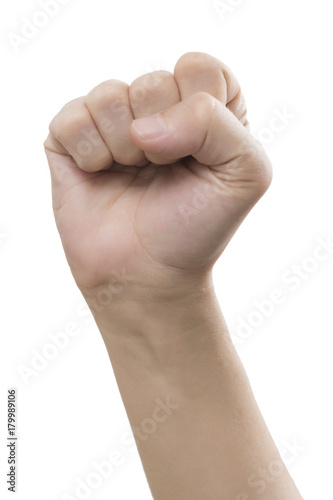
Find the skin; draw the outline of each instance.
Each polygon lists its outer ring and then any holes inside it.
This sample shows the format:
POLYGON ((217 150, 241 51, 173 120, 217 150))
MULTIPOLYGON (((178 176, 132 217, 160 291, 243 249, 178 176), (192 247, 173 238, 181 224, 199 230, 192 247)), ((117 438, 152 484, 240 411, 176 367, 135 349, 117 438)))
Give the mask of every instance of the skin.
POLYGON ((160 71, 141 76, 130 85, 117 80, 110 80, 95 87, 88 95, 74 100, 64 106, 51 122, 49 134, 44 144, 51 172, 54 214, 68 262, 76 282, 91 309, 106 345, 151 491, 155 500, 217 500, 298 500, 302 498, 284 465, 257 406, 245 372, 231 341, 230 336, 214 292, 212 273, 214 264, 247 214, 268 188, 271 181, 271 165, 262 147, 250 134, 243 95, 235 76, 221 61, 203 53, 187 53, 178 60, 173 73, 160 71))

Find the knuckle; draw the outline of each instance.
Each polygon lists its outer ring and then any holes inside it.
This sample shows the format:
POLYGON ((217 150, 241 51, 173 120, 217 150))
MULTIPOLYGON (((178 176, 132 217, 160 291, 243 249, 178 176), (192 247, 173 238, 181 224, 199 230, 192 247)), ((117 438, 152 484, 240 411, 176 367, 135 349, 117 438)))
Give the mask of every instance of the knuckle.
POLYGON ((62 143, 72 139, 79 135, 82 129, 88 125, 88 121, 83 111, 76 110, 76 112, 72 112, 64 114, 61 118, 57 124, 55 128, 55 136, 58 141, 62 143))
POLYGON ((171 76, 173 76, 170 72, 162 70, 152 72, 148 73, 139 77, 133 81, 129 88, 129 94, 131 102, 135 103, 142 102, 143 100, 159 91, 161 85, 165 80, 171 76))
POLYGON ((183 79, 187 78, 192 77, 198 74, 205 73, 213 71, 221 71, 221 67, 222 63, 214 57, 208 54, 200 52, 188 52, 181 56, 176 65, 174 72, 177 79, 183 79))
POLYGON ((93 108, 97 110, 102 110, 113 105, 118 102, 125 102, 126 104, 127 98, 128 86, 126 83, 119 80, 113 80, 108 80, 100 84, 91 90, 87 95, 85 100, 88 107, 93 108))
POLYGON ((60 135, 63 137, 72 130, 72 120, 76 121, 75 120, 77 116, 80 109, 81 99, 83 98, 77 98, 66 103, 60 110, 53 118, 49 125, 49 130, 52 135, 59 141, 60 135))

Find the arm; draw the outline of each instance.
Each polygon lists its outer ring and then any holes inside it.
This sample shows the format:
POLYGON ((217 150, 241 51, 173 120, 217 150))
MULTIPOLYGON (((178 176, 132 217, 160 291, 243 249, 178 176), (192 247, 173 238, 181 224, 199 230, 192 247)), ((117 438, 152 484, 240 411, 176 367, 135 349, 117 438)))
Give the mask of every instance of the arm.
POLYGON ((297 500, 301 498, 280 457, 255 402, 247 377, 232 344, 212 287, 212 268, 243 219, 266 190, 271 180, 270 162, 261 147, 249 134, 245 102, 236 78, 223 63, 205 54, 189 53, 178 61, 174 73, 156 72, 139 78, 130 85, 114 80, 102 83, 86 96, 68 103, 53 120, 45 146, 52 177, 53 205, 56 220, 71 271, 93 313, 106 345, 147 477, 155 500, 218 500, 271 500, 276 499, 297 500))
POLYGON ((209 278, 185 293, 183 297, 149 301, 137 299, 129 302, 127 297, 118 300, 103 313, 95 313, 96 320, 106 344, 121 394, 133 431, 144 468, 154 499, 159 500, 175 499, 180 500, 224 499, 237 500, 297 500, 301 499, 269 433, 255 401, 247 376, 232 343, 209 278))

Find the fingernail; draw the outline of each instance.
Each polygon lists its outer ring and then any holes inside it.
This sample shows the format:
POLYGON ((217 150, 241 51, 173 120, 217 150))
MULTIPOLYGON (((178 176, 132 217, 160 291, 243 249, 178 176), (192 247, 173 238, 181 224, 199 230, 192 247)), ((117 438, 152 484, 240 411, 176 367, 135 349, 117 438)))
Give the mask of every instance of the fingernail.
POLYGON ((147 140, 156 139, 162 135, 166 132, 166 128, 165 124, 160 115, 155 115, 150 117, 146 117, 134 120, 133 125, 132 125, 135 131, 143 140, 147 140))

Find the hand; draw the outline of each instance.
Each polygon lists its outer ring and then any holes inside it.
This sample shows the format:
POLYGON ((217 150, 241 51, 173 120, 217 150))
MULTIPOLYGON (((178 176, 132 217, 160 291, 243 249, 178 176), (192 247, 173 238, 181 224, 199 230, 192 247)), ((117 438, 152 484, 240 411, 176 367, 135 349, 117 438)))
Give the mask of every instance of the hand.
POLYGON ((70 267, 80 289, 94 289, 111 281, 115 271, 131 275, 133 284, 143 290, 176 286, 177 281, 190 287, 208 273, 243 219, 268 187, 271 179, 271 164, 262 148, 249 132, 244 99, 237 81, 229 69, 217 59, 203 53, 187 53, 177 62, 174 73, 159 71, 140 77, 129 86, 119 80, 110 80, 99 85, 86 96, 73 100, 63 107, 50 124, 50 133, 44 144, 52 176, 53 204, 55 218, 70 267))

